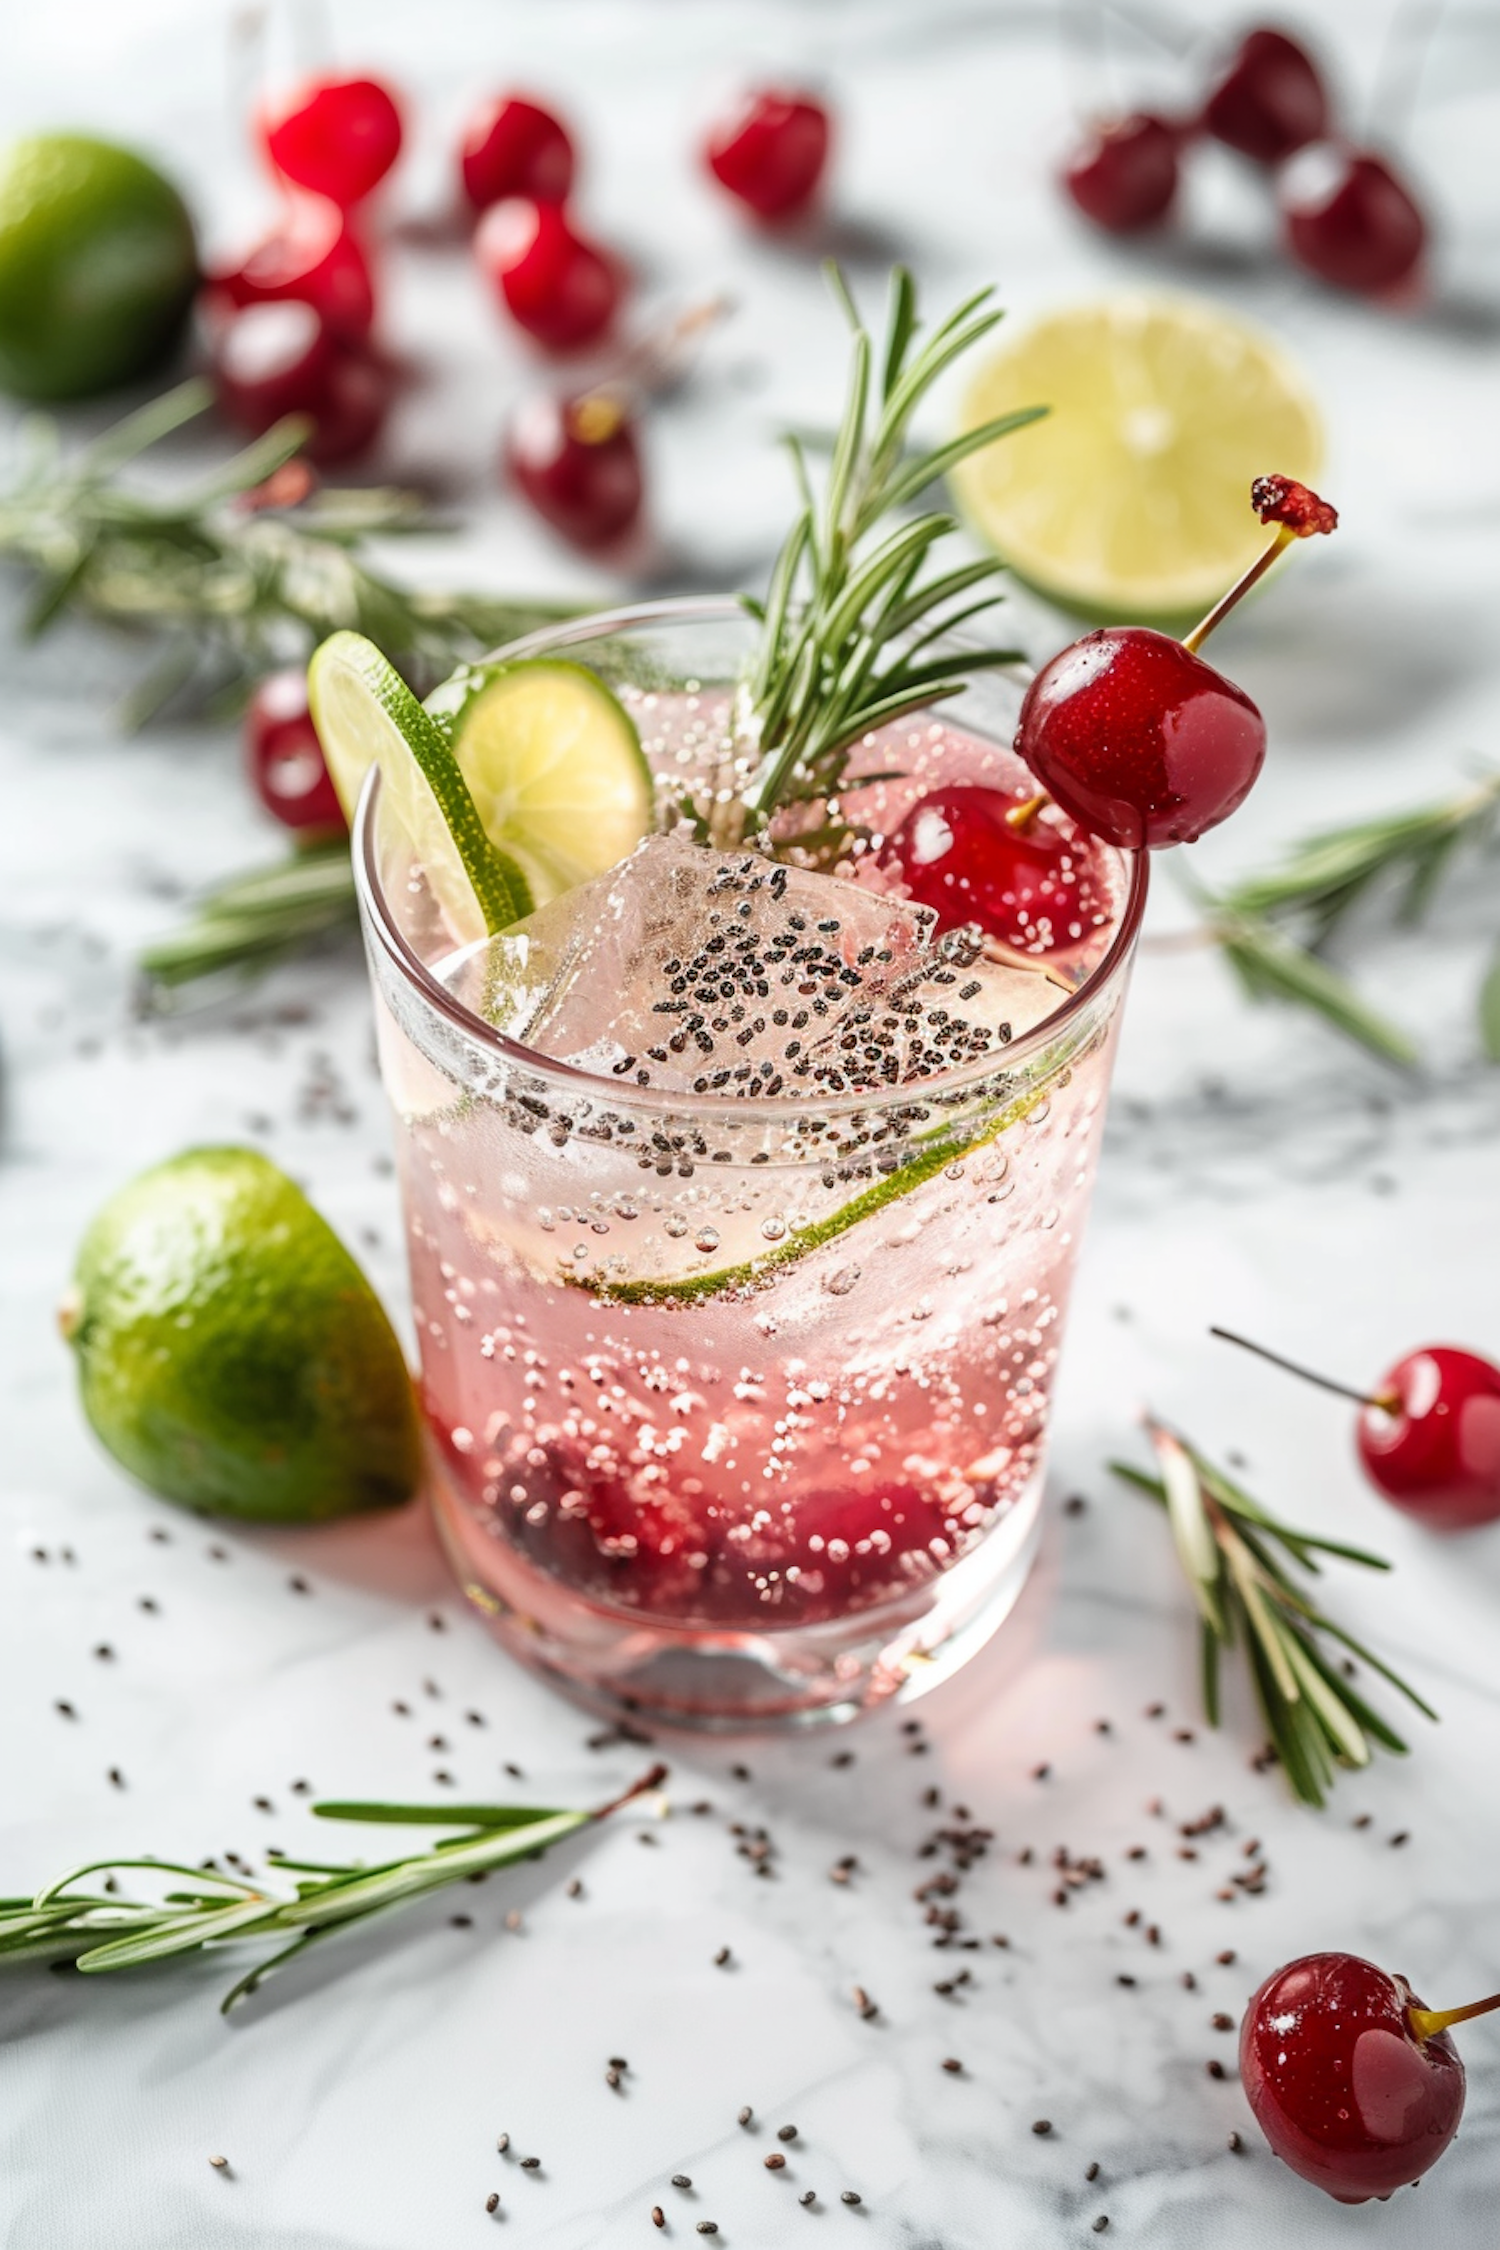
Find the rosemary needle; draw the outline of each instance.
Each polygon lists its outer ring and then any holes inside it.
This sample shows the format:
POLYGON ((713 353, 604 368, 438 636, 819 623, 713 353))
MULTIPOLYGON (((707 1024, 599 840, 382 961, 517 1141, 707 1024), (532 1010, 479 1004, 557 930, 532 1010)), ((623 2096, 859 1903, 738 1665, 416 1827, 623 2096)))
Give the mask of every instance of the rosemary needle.
POLYGON ((315 1863, 286 1857, 271 1864, 288 1881, 281 1892, 258 1880, 149 1858, 99 1861, 76 1868, 30 1898, 0 1898, 0 1964, 73 1962, 85 1974, 108 1973, 231 1942, 289 1937, 281 1949, 255 1966, 230 1989, 221 2006, 225 2014, 273 1972, 323 1936, 475 1874, 532 1856, 660 1786, 667 1769, 658 1763, 610 1803, 586 1812, 497 1805, 447 1807, 333 1801, 310 1808, 321 1817, 394 1825, 413 1824, 461 1829, 429 1850, 371 1866, 315 1863), (127 1869, 147 1870, 159 1886, 157 1898, 135 1901, 107 1890, 81 1888, 85 1878, 127 1869), (177 1884, 161 1893, 163 1879, 177 1884))
POLYGON ((1330 1637, 1382 1676, 1429 1719, 1437 1715, 1403 1679, 1314 1605, 1289 1573, 1288 1563, 1316 1576, 1322 1554, 1381 1571, 1391 1567, 1383 1559, 1360 1549, 1295 1530, 1276 1518, 1175 1432, 1149 1418, 1146 1423, 1161 1473, 1155 1478, 1121 1461, 1110 1463, 1112 1472, 1156 1500, 1168 1514, 1176 1548, 1199 1611, 1205 1717, 1214 1727, 1220 1723, 1220 1664, 1225 1650, 1242 1651, 1273 1747, 1296 1797, 1321 1807, 1338 1766, 1359 1767, 1369 1763, 1372 1743, 1403 1754, 1408 1746, 1358 1692, 1321 1642, 1330 1637))

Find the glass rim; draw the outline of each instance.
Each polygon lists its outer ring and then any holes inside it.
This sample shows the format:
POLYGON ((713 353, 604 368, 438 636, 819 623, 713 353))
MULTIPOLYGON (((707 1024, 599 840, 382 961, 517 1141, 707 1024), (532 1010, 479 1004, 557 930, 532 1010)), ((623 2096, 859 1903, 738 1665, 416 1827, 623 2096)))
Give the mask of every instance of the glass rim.
MULTIPOLYGON (((1001 1067, 1009 1078, 1065 1033, 1127 966, 1140 926, 1148 887, 1148 852, 1119 848, 1128 866, 1129 883, 1120 921, 1107 950, 1076 990, 1036 1026, 996 1053, 901 1088, 872 1088, 836 1096, 783 1095, 747 1101, 734 1096, 630 1085, 575 1066, 511 1038, 465 1006, 441 983, 404 937, 389 909, 375 849, 381 775, 373 764, 360 791, 351 840, 353 871, 365 923, 395 971, 429 1009, 491 1060, 526 1071, 575 1099, 592 1098, 616 1109, 671 1116, 785 1123, 815 1115, 839 1116, 952 1097, 980 1087, 1001 1067)), ((720 595, 631 604, 538 629, 475 661, 524 658, 655 622, 731 622, 748 616, 738 601, 720 595)), ((950 645, 965 646, 964 636, 954 635, 950 645)))

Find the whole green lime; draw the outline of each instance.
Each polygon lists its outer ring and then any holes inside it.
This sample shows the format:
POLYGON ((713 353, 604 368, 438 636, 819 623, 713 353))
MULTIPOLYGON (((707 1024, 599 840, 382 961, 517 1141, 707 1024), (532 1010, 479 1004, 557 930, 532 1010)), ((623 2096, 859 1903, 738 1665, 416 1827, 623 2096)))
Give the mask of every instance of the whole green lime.
POLYGON ((296 1185, 256 1150, 210 1146, 186 1152, 138 1176, 106 1203, 83 1238, 60 1324, 77 1355, 83 1408, 96 1433, 119 1462, 154 1493, 198 1511, 275 1522, 312 1522, 399 1504, 412 1495, 420 1478, 420 1432, 412 1387, 400 1346, 365 1275, 296 1185))
POLYGON ((57 400, 90 396, 148 373, 167 356, 181 331, 199 279, 192 222, 180 194, 154 167, 127 149, 80 135, 48 134, 19 140, 0 160, 0 387, 23 398, 57 400))

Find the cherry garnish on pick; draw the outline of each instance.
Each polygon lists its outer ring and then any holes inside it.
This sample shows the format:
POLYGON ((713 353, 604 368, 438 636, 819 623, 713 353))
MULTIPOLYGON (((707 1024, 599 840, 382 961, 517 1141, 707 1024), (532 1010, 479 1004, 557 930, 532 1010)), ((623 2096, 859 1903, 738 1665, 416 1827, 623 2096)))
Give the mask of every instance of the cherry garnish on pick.
POLYGON ((1428 1344, 1402 1357, 1368 1393, 1345 1385, 1221 1326, 1209 1332, 1361 1407, 1355 1442, 1365 1473, 1386 1499, 1431 1529, 1454 1532, 1500 1519, 1500 1366, 1462 1347, 1428 1344))
POLYGON ((1349 1953, 1329 1952, 1302 1957, 1272 1974, 1253 1996, 1243 2021, 1240 2044, 1241 2076, 1252 2110, 1274 2152, 1302 2177, 1345 2204, 1383 2197, 1420 2177, 1442 2155, 1458 2128, 1465 2100, 1465 2067, 1446 2032, 1457 2023, 1500 2008, 1500 1994, 1451 2011, 1429 2011, 1417 2001, 1405 1979, 1349 1953))
POLYGON ((1014 746, 1045 792, 1090 833, 1123 848, 1142 849, 1192 841, 1233 812, 1251 788, 1263 762, 1266 740, 1263 717, 1248 695, 1198 656, 1200 646, 1293 540, 1335 529, 1337 512, 1308 487, 1283 475, 1267 475, 1251 484, 1251 502, 1262 523, 1277 527, 1268 548, 1184 640, 1144 626, 1109 627, 1086 635, 1051 659, 1030 684, 1022 708, 1014 746))

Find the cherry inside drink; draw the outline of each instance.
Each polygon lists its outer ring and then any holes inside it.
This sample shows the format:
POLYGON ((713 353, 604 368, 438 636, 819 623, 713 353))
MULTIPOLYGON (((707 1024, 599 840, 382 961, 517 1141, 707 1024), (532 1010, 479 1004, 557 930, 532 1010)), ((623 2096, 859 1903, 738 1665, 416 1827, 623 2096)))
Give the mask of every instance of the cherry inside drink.
MULTIPOLYGON (((678 827, 498 938, 458 948, 372 790, 358 845, 386 1082, 395 1107, 436 1506, 462 1584, 511 1650, 598 1706, 714 1727, 843 1716, 944 1677, 992 1632, 1019 1593, 1037 1538, 1047 1424, 1073 1267, 1091 1190, 1119 1006, 1144 888, 1144 865, 1079 835, 1053 807, 1042 891, 1007 902, 974 876, 976 837, 951 831, 972 804, 1025 803, 1033 782, 1009 747, 1020 689, 984 674, 951 705, 899 721, 857 746, 840 803, 778 814, 779 852, 708 848, 678 827), (939 876, 946 852, 958 873, 950 903, 939 876), (989 930, 965 918, 979 897, 989 930)), ((665 808, 734 757, 736 619, 713 604, 576 628, 545 645, 602 673, 635 720, 665 808)))

